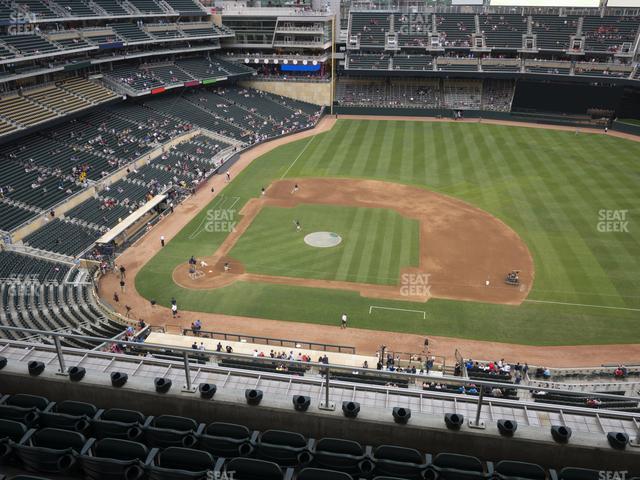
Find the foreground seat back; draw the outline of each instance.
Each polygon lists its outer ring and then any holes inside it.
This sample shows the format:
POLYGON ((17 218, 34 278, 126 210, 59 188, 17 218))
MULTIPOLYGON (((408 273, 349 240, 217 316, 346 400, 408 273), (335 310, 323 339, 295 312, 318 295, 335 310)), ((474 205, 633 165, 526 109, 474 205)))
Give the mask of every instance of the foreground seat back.
POLYGON ((514 461, 500 461, 494 467, 495 472, 507 478, 514 477, 519 479, 534 480, 546 480, 546 471, 540 465, 529 463, 514 461))
POLYGON ((315 446, 314 453, 314 460, 313 465, 322 468, 339 471, 351 474, 366 475, 370 474, 373 469, 373 464, 366 454, 365 450, 358 442, 347 440, 331 438, 324 438, 319 440, 315 446))
POLYGON ((17 456, 28 470, 47 473, 58 473, 63 474, 68 472, 75 467, 77 457, 86 443, 85 437, 81 433, 59 429, 45 428, 38 431, 30 431, 30 436, 26 435, 22 442, 14 447, 17 456))
POLYGON ((293 432, 278 430, 267 430, 261 434, 258 440, 256 453, 258 458, 276 463, 282 466, 302 466, 308 464, 311 460, 311 455, 309 449, 309 444, 303 435, 293 432))
POLYGON ((40 413, 39 424, 42 427, 56 428, 75 431, 88 435, 91 425, 91 420, 97 413, 97 408, 91 404, 81 402, 69 401, 65 401, 58 404, 55 404, 51 410, 40 413))
POLYGON ((150 480, 168 480, 189 479, 206 480, 215 467, 213 455, 200 450, 188 449, 180 447, 169 447, 160 453, 155 460, 154 464, 150 465, 147 469, 150 480))
POLYGON ((194 447, 197 443, 198 425, 194 420, 189 418, 169 415, 162 415, 162 416, 151 418, 143 428, 143 434, 145 443, 150 447, 165 448, 175 446, 190 448, 194 447))
POLYGON ((104 439, 95 443, 85 454, 80 456, 80 463, 85 477, 90 480, 140 480, 144 475, 143 465, 149 454, 147 447, 140 443, 117 439, 104 439))
POLYGON ((254 449, 251 437, 251 431, 246 427, 241 425, 219 422, 215 422, 208 425, 199 439, 198 448, 206 451, 217 457, 233 458, 241 456, 250 456, 254 449))
POLYGON ((224 468, 224 472, 234 472, 233 475, 234 480, 286 480, 291 477, 291 470, 283 470, 277 463, 257 459, 247 458, 237 458, 229 461, 224 468))
POLYGON ((137 440, 142 434, 142 427, 146 417, 141 413, 137 411, 121 409, 109 409, 99 414, 92 422, 93 433, 98 439, 107 438, 115 438, 129 440, 137 440))
POLYGON ((46 397, 26 394, 17 394, 9 396, 4 403, 7 405, 19 407, 24 408, 34 408, 38 410, 43 411, 47 409, 51 403, 46 397))
POLYGON ((36 425, 38 421, 40 413, 35 407, 20 407, 8 405, 0 405, 0 419, 16 421, 25 424, 28 428, 36 425))
POLYGON ((571 467, 567 467, 562 469, 559 473, 559 480, 602 480, 602 475, 601 471, 588 469, 576 468, 571 467))
POLYGON ((10 461, 13 449, 12 446, 12 442, 18 443, 27 432, 27 428, 24 424, 15 421, 0 419, 0 464, 10 461))
POLYGON ((353 477, 347 473, 333 470, 314 468, 305 468, 300 471, 297 476, 295 480, 353 480, 353 477))
POLYGON ((436 456, 429 468, 425 473, 425 478, 430 479, 435 478, 443 480, 473 480, 486 478, 483 463, 477 458, 472 456, 446 453, 441 453, 436 456))
POLYGON ((428 465, 425 457, 421 453, 414 449, 399 447, 388 445, 383 445, 376 448, 373 453, 373 457, 375 465, 375 475, 380 476, 396 476, 404 478, 417 479, 421 479, 428 465))

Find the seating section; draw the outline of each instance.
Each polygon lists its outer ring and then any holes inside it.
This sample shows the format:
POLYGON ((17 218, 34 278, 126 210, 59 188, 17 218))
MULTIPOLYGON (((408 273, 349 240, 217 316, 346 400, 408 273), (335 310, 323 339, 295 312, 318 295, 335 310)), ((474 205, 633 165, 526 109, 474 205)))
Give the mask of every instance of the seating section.
POLYGON ((40 19, 53 18, 58 16, 54 12, 46 3, 40 0, 23 0, 19 3, 25 5, 27 11, 32 14, 36 16, 36 19, 40 19))
POLYGON ((638 402, 630 399, 625 399, 623 390, 619 392, 611 391, 607 391, 606 394, 620 394, 620 400, 613 400, 609 398, 606 399, 600 398, 596 392, 591 396, 587 398, 583 395, 575 395, 565 392, 560 393, 550 392, 534 392, 532 394, 535 402, 539 402, 556 404, 570 406, 594 408, 605 408, 611 410, 617 410, 638 413, 640 410, 638 402))
POLYGON ((573 16, 562 17, 554 15, 534 15, 532 18, 532 32, 537 35, 537 47, 541 50, 565 50, 569 48, 570 37, 576 34, 577 30, 579 17, 573 16))
POLYGON ((127 15, 128 13, 118 2, 117 0, 92 0, 96 5, 103 10, 110 16, 127 15))
POLYGON ((390 63, 391 55, 381 53, 379 54, 357 54, 353 53, 348 56, 348 69, 355 70, 388 70, 392 67, 390 63))
POLYGON ((481 31, 485 36, 487 46, 495 48, 514 49, 522 48, 522 35, 527 33, 527 16, 512 14, 501 14, 499 15, 480 15, 480 22, 481 31))
POLYGON ((109 78, 116 81, 130 89, 137 92, 145 92, 151 89, 173 85, 181 85, 186 82, 197 80, 229 78, 238 75, 246 75, 254 72, 252 69, 241 64, 236 64, 214 57, 204 56, 180 59, 172 63, 148 64, 142 66, 134 65, 123 65, 115 66, 112 71, 108 73, 109 78))
POLYGON ((60 116, 87 108, 94 104, 103 103, 114 99, 118 96, 112 91, 94 81, 79 78, 75 78, 34 90, 28 90, 19 95, 8 96, 0 100, 0 134, 6 133, 53 119, 60 116))
POLYGON ((618 52, 624 43, 633 44, 640 25, 640 17, 585 16, 583 22, 583 32, 586 38, 586 50, 600 52, 605 52, 614 53, 618 52))
POLYGON ((88 17, 97 16, 97 13, 86 3, 82 0, 56 0, 56 3, 62 7, 68 12, 69 16, 78 17, 88 17))
POLYGON ((78 255, 88 248, 101 236, 100 231, 92 228, 86 227, 65 220, 55 219, 40 229, 24 238, 24 243, 29 246, 38 249, 51 251, 57 253, 74 257, 78 255))
POLYGON ((441 40, 445 47, 471 47, 471 34, 475 32, 475 19, 473 14, 436 14, 436 27, 438 32, 441 32, 441 40))
MULTIPOLYGON (((350 11, 348 39, 358 39, 361 55, 368 54, 384 49, 386 34, 392 32, 398 34, 398 43, 404 53, 411 54, 410 49, 429 47, 429 32, 437 32, 440 45, 446 49, 471 48, 471 38, 478 24, 479 33, 484 35, 487 47, 499 50, 515 50, 523 48, 523 35, 531 33, 537 36, 537 48, 544 51, 559 51, 568 49, 571 36, 577 34, 582 20, 582 33, 586 38, 586 51, 606 53, 617 53, 625 43, 631 49, 639 31, 640 16, 602 16, 598 13, 582 16, 538 13, 530 16, 518 13, 459 13, 437 12, 433 14, 389 12, 371 11, 350 11)), ((366 58, 354 57, 353 52, 350 56, 357 60, 348 68, 365 69, 381 69, 380 65, 375 64, 374 57, 366 58), (355 65, 360 60, 361 67, 355 65)))
POLYGON ((21 55, 40 55, 57 51, 57 47, 38 35, 0 35, 0 43, 3 43, 18 51, 21 55))
POLYGON ((90 106, 88 102, 65 91, 54 86, 50 86, 42 89, 35 90, 24 94, 24 97, 47 108, 60 113, 70 113, 90 106))
POLYGON ((351 21, 351 26, 350 35, 355 35, 360 37, 360 44, 361 48, 366 47, 372 47, 383 48, 385 43, 385 33, 389 31, 390 27, 390 13, 386 12, 360 12, 350 11, 351 21))
POLYGON ((392 67, 394 70, 413 71, 433 71, 433 64, 434 60, 432 56, 428 55, 421 55, 409 54, 405 55, 401 54, 396 54, 392 60, 392 67))
POLYGON ((406 78, 389 81, 382 81, 378 79, 361 80, 355 79, 344 79, 338 83, 336 97, 339 104, 346 106, 365 106, 403 108, 451 109, 462 110, 468 109, 479 110, 509 111, 515 85, 512 81, 490 80, 462 80, 410 79, 406 78))
POLYGON ((117 98, 117 94, 102 85, 102 84, 77 77, 58 84, 58 87, 74 95, 82 98, 93 104, 102 103, 117 98))
POLYGON ((214 132, 240 140, 251 142, 259 141, 312 125, 319 114, 318 107, 263 92, 235 87, 229 87, 211 91, 204 89, 195 90, 178 97, 152 97, 146 101, 145 105, 159 112, 208 129, 214 132))
MULTIPOLYGON (((153 39, 136 25, 131 23, 116 23, 108 25, 117 35, 125 40, 125 41, 130 42, 149 41, 153 39)), ((149 3, 155 4, 154 2, 150 1, 149 3)))
POLYGON ((203 11, 194 1, 190 0, 168 0, 167 4, 168 3, 174 11, 178 12, 182 15, 187 15, 191 14, 198 15, 202 15, 203 11))
POLYGON ((439 94, 440 86, 438 81, 432 80, 417 80, 398 80, 390 83, 382 82, 378 80, 345 80, 338 83, 336 97, 339 104, 347 106, 403 107, 420 108, 439 108, 439 94))
POLYGON ((511 460, 495 462, 473 456, 444 452, 433 455, 417 449, 391 445, 367 446, 354 441, 337 438, 310 439, 299 433, 280 430, 251 431, 247 426, 222 422, 212 419, 207 425, 186 417, 168 415, 148 416, 141 412, 118 408, 102 409, 93 404, 68 400, 57 403, 40 396, 13 394, 0 399, 0 440, 6 446, 3 461, 39 474, 63 475, 67 479, 89 478, 99 480, 122 478, 178 479, 233 478, 240 480, 298 480, 415 479, 433 478, 454 479, 518 478, 524 480, 552 478, 585 480, 598 477, 596 471, 568 467, 558 472, 545 469, 539 465, 511 460))
POLYGON ((5 202, 3 199, 0 199, 0 231, 8 232, 12 230, 28 220, 32 217, 34 213, 32 210, 5 202))
POLYGON ((24 97, 16 95, 0 99, 0 116, 9 121, 22 126, 27 126, 49 120, 57 116, 55 112, 29 100, 24 97))
POLYGON ((166 13, 160 6, 160 5, 153 0, 129 0, 132 5, 141 13, 166 13))
MULTIPOLYGON (((219 154, 232 148, 232 143, 202 135, 173 147, 144 167, 132 171, 124 178, 68 211, 63 218, 57 218, 52 210, 60 202, 94 182, 99 181, 160 145, 194 127, 201 127, 243 142, 252 143, 313 125, 319 116, 318 106, 265 93, 234 87, 213 90, 199 89, 177 96, 150 97, 145 104, 116 104, 4 145, 0 157, 4 164, 0 179, 0 230, 9 231, 41 214, 49 220, 42 228, 24 238, 25 243, 34 248, 74 257, 87 250, 100 236, 156 195, 172 189, 191 189, 221 165, 219 154)), ((25 102, 46 102, 50 108, 61 109, 70 105, 64 102, 57 103, 57 92, 63 92, 67 98, 87 103, 108 91, 99 85, 81 80, 71 80, 32 93, 31 101, 19 96, 25 102)))
MULTIPOLYGON (((0 325, 51 331, 63 331, 80 335, 110 338, 122 334, 126 327, 105 318, 94 301, 90 291, 90 273, 86 270, 77 269, 65 264, 3 250, 0 254, 0 325)), ((73 339, 61 339, 63 346, 92 349, 96 346, 96 342, 73 339)), ((21 339, 26 334, 0 329, 0 338, 21 339)), ((37 337, 38 342, 52 343, 52 339, 37 337)))

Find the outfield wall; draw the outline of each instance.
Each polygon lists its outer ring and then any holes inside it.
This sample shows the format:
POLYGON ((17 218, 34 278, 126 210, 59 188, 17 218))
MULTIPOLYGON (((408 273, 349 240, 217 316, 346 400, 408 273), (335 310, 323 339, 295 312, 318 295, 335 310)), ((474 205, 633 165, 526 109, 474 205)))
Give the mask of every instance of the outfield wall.
POLYGON ((634 135, 640 136, 640 125, 635 125, 623 122, 614 121, 612 128, 613 130, 634 135))
POLYGON ((322 106, 329 106, 331 98, 331 82, 304 82, 282 81, 274 81, 254 80, 252 79, 239 82, 242 86, 267 92, 322 106))
MULTIPOLYGON (((475 110, 462 110, 463 119, 481 119, 528 123, 535 123, 543 125, 554 125, 571 127, 588 128, 599 130, 603 128, 602 126, 581 122, 574 118, 570 117, 564 118, 560 115, 540 114, 509 112, 499 112, 475 110)), ((382 107, 348 107, 335 105, 334 108, 334 113, 342 115, 385 116, 412 117, 429 117, 453 119, 453 110, 449 109, 423 109, 406 107, 404 108, 382 107)))

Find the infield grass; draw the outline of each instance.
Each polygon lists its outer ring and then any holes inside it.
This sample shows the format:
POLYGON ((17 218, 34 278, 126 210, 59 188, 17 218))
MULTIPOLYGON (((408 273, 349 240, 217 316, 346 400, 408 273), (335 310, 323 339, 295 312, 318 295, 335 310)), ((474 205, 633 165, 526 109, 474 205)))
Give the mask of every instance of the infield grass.
POLYGON ((640 343, 640 143, 602 135, 484 124, 395 121, 340 120, 331 131, 282 146, 256 160, 225 189, 223 197, 214 201, 240 208, 249 198, 260 196, 260 187, 280 178, 287 171, 287 177, 340 177, 369 178, 411 184, 460 198, 500 218, 523 237, 533 256, 536 270, 530 301, 518 307, 431 299, 427 304, 364 299, 355 293, 267 284, 239 283, 209 293, 181 289, 170 278, 174 267, 194 255, 210 255, 225 238, 225 232, 205 232, 193 238, 206 213, 206 208, 138 274, 135 285, 141 294, 167 306, 173 294, 183 309, 336 325, 341 311, 347 311, 354 327, 537 345, 640 343), (598 227, 602 211, 627 211, 627 231, 605 233, 598 227), (427 311, 427 317, 384 311, 368 312, 370 304, 427 311))
POLYGON ((400 268, 419 265, 419 222, 402 216, 394 211, 386 209, 303 204, 292 208, 268 207, 263 208, 230 252, 231 257, 242 262, 248 272, 271 275, 389 285, 399 284, 400 268), (307 245, 304 241, 304 235, 318 231, 335 232, 341 236, 342 242, 335 247, 319 248, 307 245), (297 232, 294 225, 296 219, 301 223, 302 231, 297 232))

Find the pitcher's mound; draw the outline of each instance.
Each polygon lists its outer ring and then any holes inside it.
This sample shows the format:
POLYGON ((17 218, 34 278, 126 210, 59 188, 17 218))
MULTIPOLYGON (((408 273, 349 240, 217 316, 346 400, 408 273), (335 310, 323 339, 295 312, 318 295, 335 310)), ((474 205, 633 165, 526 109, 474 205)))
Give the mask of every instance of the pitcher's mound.
POLYGON ((305 243, 313 247, 322 248, 333 247, 339 245, 343 239, 338 234, 331 232, 314 232, 305 236, 304 239, 305 243))

